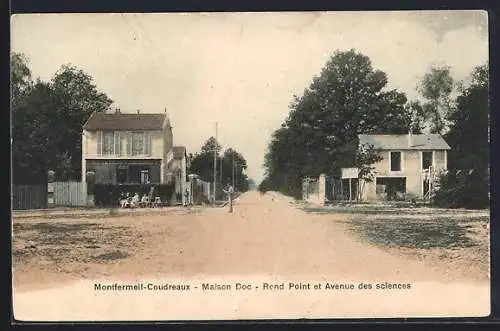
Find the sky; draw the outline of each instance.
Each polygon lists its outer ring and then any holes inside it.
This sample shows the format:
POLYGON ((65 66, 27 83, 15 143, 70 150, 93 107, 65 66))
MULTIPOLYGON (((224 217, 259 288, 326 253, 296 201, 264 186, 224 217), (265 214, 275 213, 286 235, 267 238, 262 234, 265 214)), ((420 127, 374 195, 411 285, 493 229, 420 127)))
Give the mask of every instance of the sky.
POLYGON ((386 72, 388 76, 388 88, 395 88, 406 93, 409 99, 417 99, 416 85, 433 63, 451 65, 453 77, 458 80, 466 78, 474 67, 488 61, 488 25, 486 11, 439 11, 367 12, 297 12, 245 13, 53 14, 23 14, 11 16, 11 47, 13 52, 22 52, 28 57, 33 76, 48 81, 63 64, 71 64, 91 75, 99 90, 106 93, 123 112, 159 113, 167 109, 173 127, 174 145, 186 146, 188 152, 198 152, 206 139, 218 133, 218 139, 224 148, 232 147, 241 152, 248 162, 247 174, 258 183, 264 176, 263 162, 270 136, 286 118, 294 94, 301 95, 335 51, 353 49, 370 57, 374 69, 386 72))

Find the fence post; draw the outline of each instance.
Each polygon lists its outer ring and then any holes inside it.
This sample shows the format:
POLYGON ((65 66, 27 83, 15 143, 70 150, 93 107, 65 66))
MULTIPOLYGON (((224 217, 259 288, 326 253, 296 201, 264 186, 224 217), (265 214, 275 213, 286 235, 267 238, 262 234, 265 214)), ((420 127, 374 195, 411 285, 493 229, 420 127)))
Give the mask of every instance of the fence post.
POLYGON ((55 172, 51 170, 49 170, 47 174, 48 174, 47 180, 48 178, 47 189, 47 207, 53 207, 55 203, 54 194, 55 196, 55 189, 54 178, 55 172))
POLYGON ((325 204, 326 185, 326 179, 325 174, 321 174, 319 177, 318 182, 318 188, 319 202, 320 206, 324 206, 325 204))

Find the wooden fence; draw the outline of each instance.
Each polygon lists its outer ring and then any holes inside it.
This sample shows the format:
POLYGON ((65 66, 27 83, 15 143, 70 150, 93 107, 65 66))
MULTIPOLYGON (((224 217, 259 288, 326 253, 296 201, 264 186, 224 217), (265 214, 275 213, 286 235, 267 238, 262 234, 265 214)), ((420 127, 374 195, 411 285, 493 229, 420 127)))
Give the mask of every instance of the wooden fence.
POLYGON ((12 185, 12 206, 13 210, 43 209, 47 208, 47 185, 40 184, 38 185, 12 185))
POLYGON ((87 183, 77 182, 73 182, 55 182, 48 185, 53 184, 53 204, 56 206, 76 206, 74 207, 82 206, 86 206, 88 201, 87 190, 87 183))
POLYGON ((307 202, 320 205, 324 205, 326 196, 325 187, 325 175, 321 174, 318 178, 303 178, 302 183, 302 199, 307 202))

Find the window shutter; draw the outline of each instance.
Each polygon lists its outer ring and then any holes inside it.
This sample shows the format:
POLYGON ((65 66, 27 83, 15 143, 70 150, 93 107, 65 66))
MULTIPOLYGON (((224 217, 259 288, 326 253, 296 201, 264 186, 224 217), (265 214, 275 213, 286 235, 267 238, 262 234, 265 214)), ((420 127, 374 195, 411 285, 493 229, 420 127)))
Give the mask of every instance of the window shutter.
POLYGON ((114 151, 117 156, 121 155, 121 145, 120 136, 120 132, 115 132, 114 137, 114 151))
POLYGON ((144 139, 145 155, 147 156, 151 156, 151 138, 152 138, 150 133, 149 132, 145 132, 144 135, 144 139))
POLYGON ((102 131, 98 131, 97 134, 97 155, 100 156, 102 155, 102 131))
POLYGON ((130 132, 128 132, 126 137, 127 145, 127 155, 132 155, 132 133, 130 132))

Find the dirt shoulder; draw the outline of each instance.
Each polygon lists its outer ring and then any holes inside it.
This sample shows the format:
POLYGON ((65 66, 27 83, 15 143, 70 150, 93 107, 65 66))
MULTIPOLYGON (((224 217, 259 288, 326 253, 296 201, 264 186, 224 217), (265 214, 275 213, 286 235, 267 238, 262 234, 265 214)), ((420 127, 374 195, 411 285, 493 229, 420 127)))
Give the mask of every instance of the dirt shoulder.
POLYGON ((320 208, 306 205, 305 209, 319 217, 328 218, 343 212, 345 232, 356 237, 365 244, 377 247, 389 254, 414 261, 418 261, 433 269, 440 270, 451 278, 482 281, 490 281, 490 235, 489 224, 490 220, 489 211, 456 210, 431 208, 399 208, 375 206, 370 211, 370 207, 352 208, 347 212, 342 208, 320 208))

